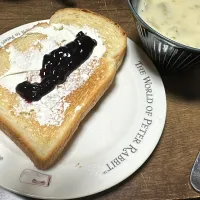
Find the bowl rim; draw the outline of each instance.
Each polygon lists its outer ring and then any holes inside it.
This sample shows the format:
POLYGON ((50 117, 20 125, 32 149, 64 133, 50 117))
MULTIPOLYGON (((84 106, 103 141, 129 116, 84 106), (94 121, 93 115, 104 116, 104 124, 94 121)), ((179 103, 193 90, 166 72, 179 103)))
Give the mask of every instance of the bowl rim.
POLYGON ((128 2, 129 6, 132 11, 133 14, 137 20, 138 21, 147 29, 151 32, 165 41, 169 43, 171 43, 175 46, 179 48, 181 48, 192 51, 200 53, 200 48, 197 48, 185 45, 175 41, 169 38, 168 38, 160 33, 158 32, 149 25, 142 19, 133 6, 132 3, 133 0, 128 0, 128 2))

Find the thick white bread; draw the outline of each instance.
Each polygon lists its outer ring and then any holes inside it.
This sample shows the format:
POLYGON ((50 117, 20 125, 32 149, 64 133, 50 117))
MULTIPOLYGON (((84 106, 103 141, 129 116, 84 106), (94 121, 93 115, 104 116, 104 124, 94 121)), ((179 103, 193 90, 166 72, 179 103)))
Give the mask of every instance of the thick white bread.
MULTIPOLYGON (((18 116, 14 115, 13 106, 18 104, 16 93, 11 93, 6 89, 0 86, 0 127, 27 155, 33 162, 38 169, 46 169, 53 165, 55 161, 59 158, 63 150, 78 127, 79 123, 94 106, 111 84, 116 74, 117 70, 121 64, 125 54, 127 41, 126 35, 123 29, 119 25, 108 19, 100 15, 87 10, 77 9, 63 9, 55 13, 50 20, 50 24, 62 23, 63 24, 74 25, 82 27, 87 26, 97 30, 105 41, 106 48, 106 52, 100 61, 99 65, 91 76, 84 85, 79 88, 66 97, 66 101, 71 103, 65 112, 65 116, 64 121, 61 126, 41 126, 34 117, 34 113, 27 119, 23 114, 18 116), (81 109, 75 112, 75 108, 79 105, 82 105, 81 109)), ((43 40, 48 36, 37 33, 31 33, 24 37, 20 37, 9 44, 4 49, 0 49, 0 76, 9 70, 10 66, 9 57, 9 53, 4 50, 11 45, 23 52, 30 48, 34 45, 34 41, 43 40)), ((48 24, 44 23, 36 26, 48 26, 48 24)), ((40 48, 38 45, 33 48, 40 48)))

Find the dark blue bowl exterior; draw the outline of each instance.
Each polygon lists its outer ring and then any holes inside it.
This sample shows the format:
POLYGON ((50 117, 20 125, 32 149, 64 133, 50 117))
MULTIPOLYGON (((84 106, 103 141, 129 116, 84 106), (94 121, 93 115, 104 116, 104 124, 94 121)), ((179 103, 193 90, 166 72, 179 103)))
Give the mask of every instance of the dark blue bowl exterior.
MULTIPOLYGON (((190 69, 199 65, 200 63, 200 51, 198 50, 196 51, 193 49, 180 44, 180 46, 178 43, 174 42, 173 43, 151 30, 146 26, 143 25, 143 22, 139 21, 136 16, 136 22, 137 30, 143 45, 145 51, 149 57, 150 57, 160 73, 163 74, 172 74, 188 69, 190 69)), ((132 4, 133 0, 128 0, 131 8, 132 4)))

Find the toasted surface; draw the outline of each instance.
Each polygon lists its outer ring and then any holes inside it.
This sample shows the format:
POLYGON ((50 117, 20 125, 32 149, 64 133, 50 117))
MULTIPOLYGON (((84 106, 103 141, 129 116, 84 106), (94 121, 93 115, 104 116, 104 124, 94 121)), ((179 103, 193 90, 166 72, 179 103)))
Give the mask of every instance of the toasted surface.
MULTIPOLYGON (((0 127, 31 159, 37 168, 46 169, 50 167, 58 158, 72 136, 83 118, 94 106, 111 84, 115 76, 116 72, 122 61, 126 50, 126 35, 122 28, 117 24, 102 16, 87 10, 75 9, 64 9, 55 13, 50 20, 50 24, 56 24, 75 25, 81 27, 87 26, 97 30, 105 42, 106 52, 100 60, 98 66, 90 77, 83 85, 65 97, 65 101, 70 102, 70 106, 66 110, 64 114, 64 120, 60 126, 46 125, 40 125, 38 121, 35 118, 35 112, 29 113, 28 117, 23 113, 16 115, 13 110, 13 107, 19 105, 18 94, 12 93, 0 85, 0 127), (80 109, 75 109, 81 105, 80 109)), ((4 49, 0 49, 0 76, 1 76, 10 69, 9 53, 6 50, 12 45, 19 51, 24 52, 32 47, 40 49, 40 45, 36 45, 35 41, 42 41, 48 36, 40 33, 29 33, 24 36, 14 40, 10 44, 6 45, 4 49)), ((39 27, 48 27, 47 22, 42 24, 38 24, 39 27)))

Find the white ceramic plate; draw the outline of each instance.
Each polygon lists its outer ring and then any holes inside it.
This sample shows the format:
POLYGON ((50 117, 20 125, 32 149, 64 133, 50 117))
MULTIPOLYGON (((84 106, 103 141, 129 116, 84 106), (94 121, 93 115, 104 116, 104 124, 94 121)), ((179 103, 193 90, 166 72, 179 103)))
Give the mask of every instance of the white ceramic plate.
MULTIPOLYGON (((43 198, 66 199, 87 196, 107 189, 115 185, 125 179, 133 173, 145 162, 152 152, 157 144, 163 131, 166 115, 166 98, 163 84, 159 75, 155 69, 152 63, 145 54, 135 43, 128 39, 128 45, 127 54, 124 62, 120 69, 112 86, 103 98, 86 118, 75 135, 74 139, 60 161, 51 169, 46 171, 37 170, 32 163, 20 149, 0 131, 0 186, 22 195, 38 198, 43 198)), ((14 29, 0 36, 0 45, 3 46, 8 42, 22 34, 27 29, 33 26, 37 21, 14 29)))

